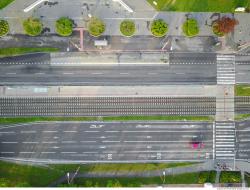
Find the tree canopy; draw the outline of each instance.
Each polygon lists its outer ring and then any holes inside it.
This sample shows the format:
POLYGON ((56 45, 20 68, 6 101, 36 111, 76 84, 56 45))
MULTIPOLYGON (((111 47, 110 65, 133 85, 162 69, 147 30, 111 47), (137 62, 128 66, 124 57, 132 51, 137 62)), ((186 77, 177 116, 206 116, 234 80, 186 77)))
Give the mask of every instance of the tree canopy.
POLYGON ((219 36, 224 36, 224 35, 229 33, 233 31, 235 27, 238 23, 238 21, 236 19, 227 17, 221 17, 223 18, 219 19, 214 22, 212 27, 213 29, 214 34, 218 35, 219 36))
POLYGON ((187 19, 185 23, 183 24, 182 29, 184 34, 189 37, 193 37, 197 35, 198 35, 199 31, 199 26, 197 20, 193 19, 187 19))
POLYGON ((59 35, 64 36, 70 36, 72 34, 73 30, 73 21, 70 19, 66 17, 62 17, 56 21, 56 31, 59 35))
POLYGON ((97 37, 101 35, 105 30, 105 25, 103 21, 97 18, 93 17, 92 17, 88 23, 88 30, 91 35, 97 37))
POLYGON ((165 36, 168 30, 168 25, 164 20, 160 19, 156 20, 154 20, 151 24, 151 32, 154 36, 158 37, 162 37, 165 36))
POLYGON ((0 37, 5 36, 9 31, 9 25, 7 21, 5 20, 0 20, 0 37))
POLYGON ((120 30, 123 35, 126 36, 132 36, 135 32, 136 28, 135 27, 135 23, 133 21, 129 20, 123 20, 125 21, 121 22, 120 26, 120 30))
POLYGON ((23 27, 26 33, 27 34, 31 36, 37 36, 41 34, 43 26, 41 22, 38 18, 34 18, 30 17, 23 22, 23 27))

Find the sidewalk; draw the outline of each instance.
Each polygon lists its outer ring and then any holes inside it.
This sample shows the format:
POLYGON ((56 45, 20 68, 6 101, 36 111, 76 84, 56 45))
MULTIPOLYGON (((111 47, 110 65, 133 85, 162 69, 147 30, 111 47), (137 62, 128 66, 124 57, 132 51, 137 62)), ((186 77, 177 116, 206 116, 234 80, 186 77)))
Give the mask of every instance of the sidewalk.
MULTIPOLYGON (((166 175, 173 175, 187 173, 203 171, 207 171, 213 169, 213 161, 207 161, 209 162, 196 164, 189 166, 172 168, 168 168, 164 170, 149 171, 139 172, 133 172, 125 173, 127 172, 121 173, 112 173, 108 172, 104 173, 96 173, 90 172, 84 173, 80 173, 76 175, 76 178, 84 177, 89 178, 108 177, 150 177, 161 176, 163 175, 163 171, 165 171, 166 175)), ((62 183, 66 181, 67 179, 67 175, 63 176, 54 182, 49 185, 49 187, 56 187, 57 185, 62 183)), ((75 173, 70 173, 70 179, 74 174, 75 173)))

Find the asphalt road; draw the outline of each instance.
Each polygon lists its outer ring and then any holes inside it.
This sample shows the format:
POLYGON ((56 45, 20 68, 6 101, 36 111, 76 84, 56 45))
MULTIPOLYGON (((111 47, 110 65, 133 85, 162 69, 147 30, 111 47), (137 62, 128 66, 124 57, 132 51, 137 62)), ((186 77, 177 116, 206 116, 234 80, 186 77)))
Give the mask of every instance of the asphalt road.
POLYGON ((250 60, 249 58, 248 62, 242 62, 237 64, 236 67, 236 82, 239 83, 250 83, 250 60))
POLYGON ((216 84, 216 64, 187 64, 183 65, 179 64, 175 64, 168 66, 144 65, 110 66, 69 66, 35 65, 30 64, 26 65, 0 65, 0 84, 5 85, 144 85, 157 84, 161 85, 172 84, 216 84))
POLYGON ((45 123, 10 126, 0 126, 0 157, 7 158, 32 159, 49 160, 50 163, 57 161, 108 162, 122 161, 145 162, 175 160, 188 160, 192 161, 201 160, 212 159, 213 139, 212 123, 194 122, 103 122, 64 122, 59 123, 45 123), (204 148, 193 149, 190 143, 195 136, 200 138, 204 144, 204 148))

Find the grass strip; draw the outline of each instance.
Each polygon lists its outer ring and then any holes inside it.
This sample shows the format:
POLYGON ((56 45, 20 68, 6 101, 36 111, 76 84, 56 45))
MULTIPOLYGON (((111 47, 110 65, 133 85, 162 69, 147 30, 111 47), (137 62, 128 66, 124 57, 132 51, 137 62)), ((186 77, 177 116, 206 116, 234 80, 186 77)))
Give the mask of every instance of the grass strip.
POLYGON ((235 116, 235 120, 239 121, 237 120, 243 120, 249 118, 250 118, 250 114, 238 114, 235 116))
MULTIPOLYGON (((48 185, 62 176, 66 175, 67 172, 75 172, 80 165, 80 171, 81 173, 88 172, 97 172, 101 173, 110 172, 141 172, 155 170, 161 170, 159 169, 178 167, 190 165, 195 163, 188 162, 172 163, 158 163, 136 164, 85 164, 79 165, 75 164, 69 164, 63 165, 61 164, 57 165, 37 166, 28 165, 24 165, 2 161, 0 161, 0 187, 44 187, 48 185)), ((92 179, 95 181, 102 178, 97 179, 92 179)))
POLYGON ((15 0, 0 0, 0 9, 3 9, 4 8, 14 1, 15 0))
POLYGON ((148 0, 148 1, 156 10, 161 11, 167 11, 188 12, 219 12, 223 13, 228 12, 234 12, 237 7, 242 7, 249 8, 250 2, 250 0, 148 0), (155 6, 154 1, 157 3, 155 6))
POLYGON ((16 48, 0 48, 0 58, 7 57, 15 56, 20 55, 29 54, 27 53, 32 53, 49 52, 56 52, 60 50, 58 48, 46 47, 18 47, 16 48))
MULTIPOLYGON (((75 178, 73 186, 84 187, 140 187, 150 185, 157 185, 157 186, 165 184, 193 184, 198 184, 199 172, 195 172, 197 173, 187 173, 175 175, 167 175, 165 178, 165 183, 164 182, 163 176, 151 177, 136 177, 130 178, 126 177, 118 178, 75 178)), ((59 186, 68 186, 67 184, 63 184, 59 186)))
POLYGON ((236 85, 235 88, 235 96, 250 96, 250 85, 236 85))
POLYGON ((155 120, 168 121, 177 121, 175 120, 182 121, 186 121, 184 120, 193 121, 213 121, 214 118, 211 116, 114 116, 112 117, 24 117, 4 118, 0 118, 0 124, 22 123, 36 122, 49 121, 134 121, 138 120, 143 121, 151 121, 155 120))
POLYGON ((220 175, 220 177, 219 182, 222 183, 241 183, 241 173, 237 171, 222 171, 220 175))

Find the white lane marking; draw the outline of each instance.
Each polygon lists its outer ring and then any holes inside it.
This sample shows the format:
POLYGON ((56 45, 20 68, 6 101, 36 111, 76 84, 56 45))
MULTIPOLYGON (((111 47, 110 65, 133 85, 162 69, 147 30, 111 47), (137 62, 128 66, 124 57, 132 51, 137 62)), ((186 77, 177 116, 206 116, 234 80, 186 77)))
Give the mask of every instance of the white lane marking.
POLYGON ((3 144, 17 144, 19 142, 0 142, 3 144))
POLYGON ((0 152, 2 154, 14 154, 16 152, 0 152))
POLYGON ((53 154, 57 152, 55 152, 41 152, 41 154, 53 154))
POLYGON ((174 74, 180 75, 184 75, 186 73, 176 73, 174 74))
POLYGON ((78 152, 60 152, 63 154, 76 154, 78 152))
POLYGON ((18 152, 21 154, 33 154, 35 152, 18 152))
POLYGON ((62 73, 65 75, 71 75, 75 73, 73 73, 62 73))
POLYGON ((159 73, 148 73, 148 75, 157 75, 159 73))
POLYGON ((94 132, 92 133, 99 132, 101 131, 85 131, 83 132, 89 133, 87 132, 91 133, 94 132))
POLYGON ((119 143, 121 141, 102 141, 103 143, 108 142, 113 143, 117 143, 115 142, 119 143))
POLYGON ((46 144, 50 144, 59 143, 57 141, 53 141, 47 142, 49 141, 45 141, 41 143, 46 144))
POLYGON ((102 75, 104 73, 91 73, 94 75, 102 75))
POLYGON ((120 75, 129 75, 129 73, 120 73, 120 75))
POLYGON ((11 131, 7 132, 0 132, 0 134, 4 134, 15 133, 14 131, 11 131))
MULTIPOLYGON (((175 150, 171 151, 173 150, 168 151, 156 150, 157 151, 151 150, 146 150, 144 151, 136 150, 134 151, 124 151, 124 153, 166 153, 171 152, 176 153, 180 153, 180 154, 185 152, 186 153, 197 153, 197 151, 188 150, 186 151, 187 150, 177 151, 179 150, 173 151, 175 150)), ((211 151, 205 151, 208 152, 213 152, 211 151)))
POLYGON ((41 75, 46 74, 44 73, 36 73, 34 74, 41 75))
POLYGON ((43 131, 43 133, 57 133, 59 131, 43 131))
POLYGON ((65 133, 76 133, 78 131, 62 131, 65 133))
POLYGON ((24 144, 38 144, 38 142, 21 142, 24 144))
POLYGON ((107 146, 101 146, 98 148, 103 149, 107 148, 105 147, 107 146))
POLYGON ((15 75, 17 73, 5 73, 8 75, 15 75))
POLYGON ((97 141, 79 141, 82 143, 90 143, 94 142, 95 143, 97 141))
POLYGON ((112 133, 121 132, 119 131, 106 131, 104 132, 112 133))
POLYGON ((36 131, 22 131, 19 133, 36 133, 36 131))

